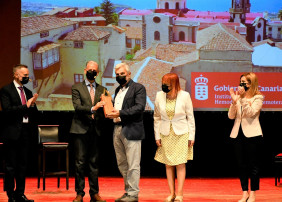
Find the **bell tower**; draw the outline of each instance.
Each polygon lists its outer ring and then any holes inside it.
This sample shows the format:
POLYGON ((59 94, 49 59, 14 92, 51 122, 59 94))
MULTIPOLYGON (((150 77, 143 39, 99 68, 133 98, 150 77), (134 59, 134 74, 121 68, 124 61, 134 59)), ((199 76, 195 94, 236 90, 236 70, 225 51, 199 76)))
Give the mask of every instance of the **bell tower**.
POLYGON ((157 0, 157 7, 155 8, 160 9, 178 9, 178 10, 186 8, 186 1, 188 0, 157 0))
POLYGON ((229 13, 230 11, 230 22, 239 22, 244 24, 246 19, 246 13, 250 13, 250 6, 251 8, 250 0, 232 0, 232 4, 229 13))

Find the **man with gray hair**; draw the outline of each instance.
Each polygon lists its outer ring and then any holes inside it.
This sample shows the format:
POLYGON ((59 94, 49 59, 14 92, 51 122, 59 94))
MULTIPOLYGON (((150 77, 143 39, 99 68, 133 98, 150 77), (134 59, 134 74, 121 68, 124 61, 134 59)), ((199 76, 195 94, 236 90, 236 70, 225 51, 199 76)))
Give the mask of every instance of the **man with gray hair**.
POLYGON ((113 138, 118 167, 124 179, 125 187, 125 194, 114 201, 118 202, 133 202, 138 201, 140 174, 141 146, 141 140, 145 138, 145 135, 143 123, 143 114, 146 103, 146 90, 143 85, 135 82, 131 79, 131 74, 128 64, 122 63, 115 66, 116 81, 120 84, 115 91, 114 102, 114 109, 112 113, 108 115, 108 118, 112 118, 115 126, 114 129, 113 138))

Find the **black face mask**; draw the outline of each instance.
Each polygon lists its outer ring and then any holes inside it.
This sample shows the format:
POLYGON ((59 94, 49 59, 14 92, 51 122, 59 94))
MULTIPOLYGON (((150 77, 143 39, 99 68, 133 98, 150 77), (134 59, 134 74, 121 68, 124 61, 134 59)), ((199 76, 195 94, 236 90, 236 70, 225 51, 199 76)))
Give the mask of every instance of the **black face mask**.
POLYGON ((88 80, 95 80, 96 75, 97 77, 97 73, 98 72, 94 71, 89 70, 88 72, 87 70, 86 76, 88 80))
POLYGON ((22 77, 22 81, 20 81, 22 85, 23 83, 23 85, 28 83, 29 81, 29 77, 22 77))
POLYGON ((166 93, 170 92, 170 91, 169 87, 165 84, 162 84, 162 91, 166 93))
POLYGON ((246 91, 250 88, 246 86, 246 83, 240 83, 239 86, 244 87, 244 90, 246 91))
POLYGON ((127 82, 126 77, 127 76, 118 76, 117 75, 116 80, 120 85, 123 85, 127 82))

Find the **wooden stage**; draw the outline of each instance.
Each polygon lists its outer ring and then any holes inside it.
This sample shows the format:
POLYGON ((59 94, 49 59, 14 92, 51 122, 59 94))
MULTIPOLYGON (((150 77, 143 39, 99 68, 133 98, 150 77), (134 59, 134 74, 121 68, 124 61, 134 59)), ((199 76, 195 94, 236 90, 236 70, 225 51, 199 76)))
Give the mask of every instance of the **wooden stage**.
MULTIPOLYGON (((210 202, 215 201, 224 202, 222 201, 230 202, 234 202, 240 199, 241 195, 240 184, 239 179, 233 178, 195 178, 189 179, 189 178, 185 180, 184 193, 184 201, 203 202, 210 202)), ((33 199, 37 202, 72 202, 76 195, 74 188, 74 180, 73 176, 70 180, 70 190, 65 190, 65 179, 61 178, 61 187, 57 188, 57 182, 56 178, 46 178, 46 190, 42 191, 42 182, 40 189, 37 189, 37 178, 28 178, 26 185, 26 196, 31 199, 33 199)), ((141 178, 139 200, 141 202, 162 202, 169 194, 166 178, 141 178)), ((99 177, 100 191, 100 195, 108 202, 112 202, 123 194, 123 179, 115 177, 99 177)), ((276 187, 274 184, 274 178, 262 178, 260 186, 261 190, 257 192, 257 202, 282 202, 282 185, 276 187)), ((0 178, 0 202, 8 201, 6 194, 3 190, 3 180, 0 178)), ((84 202, 89 202, 90 198, 88 192, 88 181, 87 181, 85 190, 86 194, 84 198, 84 202)))

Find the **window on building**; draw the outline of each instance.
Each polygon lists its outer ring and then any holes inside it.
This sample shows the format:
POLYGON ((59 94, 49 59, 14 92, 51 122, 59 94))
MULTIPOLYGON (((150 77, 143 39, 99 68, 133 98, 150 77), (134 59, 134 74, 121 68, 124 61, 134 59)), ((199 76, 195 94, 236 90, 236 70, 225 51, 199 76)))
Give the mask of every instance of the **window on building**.
POLYGON ((156 23, 160 23, 161 21, 160 17, 156 16, 153 18, 153 21, 156 23))
POLYGON ((278 32, 281 32, 281 27, 279 27, 278 30, 278 32))
POLYGON ((83 74, 74 74, 74 83, 79 83, 83 82, 84 78, 83 79, 83 74))
POLYGON ((74 23, 73 28, 75 31, 77 27, 76 28, 76 24, 75 25, 74 23))
POLYGON ((179 2, 176 2, 176 4, 175 8, 178 9, 179 9, 179 2))
POLYGON ((272 27, 270 27, 269 26, 268 31, 272 31, 272 27))
POLYGON ((140 39, 136 39, 135 41, 136 45, 140 45, 141 41, 140 39))
POLYGON ((48 37, 49 35, 49 31, 44 31, 46 32, 41 32, 40 34, 40 38, 48 37))
POLYGON ((257 26, 259 27, 257 28, 261 28, 262 24, 259 22, 257 26))
POLYGON ((126 47, 128 48, 132 48, 132 39, 128 38, 126 38, 126 47))
POLYGON ((108 39, 107 37, 104 41, 104 44, 107 44, 108 43, 108 39))
POLYGON ((83 48, 83 42, 81 41, 74 41, 74 48, 83 48))
POLYGON ((36 53, 38 52, 33 53, 33 59, 34 69, 44 69, 58 62, 59 62, 59 51, 58 47, 51 49, 42 53, 36 53))
POLYGON ((182 31, 180 31, 179 34, 179 41, 185 41, 185 33, 182 31))
POLYGON ((257 41, 261 41, 261 35, 258 35, 257 37, 257 41))
POLYGON ((169 3, 167 1, 165 4, 165 9, 169 9, 169 3))
POLYGON ((128 25, 127 23, 126 27, 130 27, 129 23, 128 25))
POLYGON ((160 32, 159 31, 155 31, 154 34, 154 40, 159 41, 160 39, 160 32))

